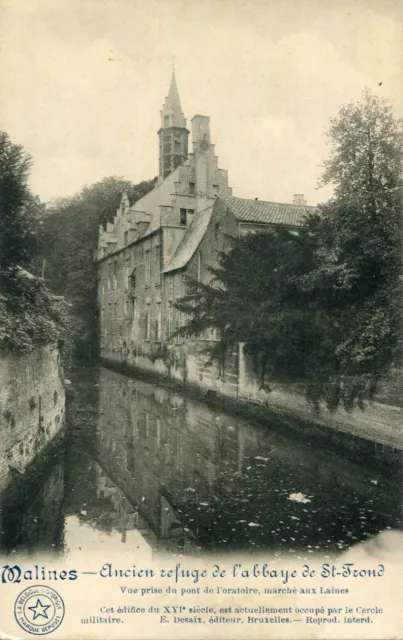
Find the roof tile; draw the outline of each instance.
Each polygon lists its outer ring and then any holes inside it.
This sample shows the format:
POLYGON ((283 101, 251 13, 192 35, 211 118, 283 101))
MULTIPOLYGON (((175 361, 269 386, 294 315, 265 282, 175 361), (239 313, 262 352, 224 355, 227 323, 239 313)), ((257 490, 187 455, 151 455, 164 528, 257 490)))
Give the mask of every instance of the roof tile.
POLYGON ((306 216, 316 211, 315 207, 303 205, 298 205, 270 202, 240 198, 236 197, 224 198, 224 202, 239 221, 252 222, 267 224, 290 226, 299 227, 304 226, 306 216))

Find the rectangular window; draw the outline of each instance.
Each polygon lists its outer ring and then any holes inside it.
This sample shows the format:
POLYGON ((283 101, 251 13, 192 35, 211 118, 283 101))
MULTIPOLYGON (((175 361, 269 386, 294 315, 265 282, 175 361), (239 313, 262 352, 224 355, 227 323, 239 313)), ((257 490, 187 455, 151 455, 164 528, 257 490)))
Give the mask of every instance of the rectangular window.
POLYGON ((216 223, 214 229, 214 233, 215 239, 218 239, 220 231, 220 223, 216 223))
POLYGON ((169 126, 169 116, 165 116, 164 119, 164 126, 167 127, 169 126))
POLYGON ((113 289, 116 290, 117 288, 117 279, 118 267, 118 263, 116 259, 113 263, 113 289))
POLYGON ((173 298, 174 291, 173 290, 173 277, 171 276, 169 277, 168 275, 168 298, 171 299, 173 298))
POLYGON ((160 284, 161 276, 161 262, 160 258, 161 258, 160 246, 156 246, 155 249, 155 263, 154 276, 154 280, 156 284, 160 284))
POLYGON ((187 279, 187 275, 186 270, 182 272, 181 283, 181 291, 183 296, 185 296, 187 293, 188 284, 187 279))
POLYGON ((180 211, 180 225, 182 226, 186 226, 187 224, 187 210, 183 208, 181 208, 180 211))
POLYGON ((146 305, 145 312, 145 340, 149 340, 150 338, 150 324, 151 326, 150 310, 149 305, 146 305))
POLYGON ((189 182, 189 194, 194 195, 195 195, 195 183, 193 182, 189 182))
POLYGON ((133 325, 135 326, 137 323, 137 300, 135 297, 133 300, 133 325))
POLYGON ((131 295, 135 295, 136 291, 136 268, 133 268, 133 269, 130 275, 129 276, 129 291, 131 295))
POLYGON ((213 185, 212 187, 213 191, 213 195, 218 196, 219 194, 219 185, 213 185))
POLYGON ((124 286, 127 291, 129 287, 129 281, 130 267, 129 263, 130 253, 128 252, 126 253, 125 262, 125 273, 124 271, 125 279, 124 286))
POLYGON ((136 338, 138 334, 138 316, 137 301, 135 297, 132 302, 132 307, 131 311, 132 315, 132 323, 131 334, 132 340, 136 338))
POLYGON ((172 315, 173 309, 172 302, 168 302, 167 322, 167 337, 168 341, 171 337, 172 333, 172 315))
POLYGON ((124 234, 124 245, 126 246, 128 243, 128 231, 125 231, 124 234))
POLYGON ((161 341, 161 328, 162 322, 161 307, 161 303, 157 303, 157 309, 156 328, 156 335, 155 337, 157 341, 161 341))
POLYGON ((202 255, 200 251, 199 252, 197 258, 197 281, 201 282, 202 266, 202 255))
POLYGON ((149 249, 145 253, 145 285, 146 287, 150 286, 151 280, 151 254, 149 249))

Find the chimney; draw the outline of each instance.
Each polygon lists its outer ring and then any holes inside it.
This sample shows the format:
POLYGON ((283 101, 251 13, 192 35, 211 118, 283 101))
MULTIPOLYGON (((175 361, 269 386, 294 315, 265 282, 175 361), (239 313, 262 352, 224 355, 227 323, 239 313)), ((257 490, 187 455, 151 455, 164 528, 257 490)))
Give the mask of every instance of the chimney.
POLYGON ((293 205, 306 206, 307 204, 303 194, 294 194, 292 203, 293 205))
POLYGON ((193 146, 194 150, 199 149, 206 150, 210 148, 210 118, 206 116, 197 115, 192 118, 192 134, 193 146))

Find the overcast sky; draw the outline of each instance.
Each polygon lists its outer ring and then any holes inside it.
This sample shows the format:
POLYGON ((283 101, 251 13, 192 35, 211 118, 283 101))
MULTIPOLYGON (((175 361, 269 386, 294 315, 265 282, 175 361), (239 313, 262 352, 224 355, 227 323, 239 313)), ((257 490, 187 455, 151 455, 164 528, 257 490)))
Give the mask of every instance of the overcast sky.
POLYGON ((227 169, 234 196, 289 202, 293 193, 304 193, 311 205, 326 199, 330 192, 315 189, 322 163, 327 154, 325 134, 330 119, 342 104, 360 97, 365 86, 393 101, 397 114, 402 115, 403 75, 402 0, 278 0, 187 0, 0 0, 0 127, 33 156, 32 189, 44 200, 73 194, 85 186, 110 175, 124 176, 135 182, 154 177, 158 172, 158 144, 159 112, 168 90, 173 56, 182 106, 189 123, 195 113, 211 116, 211 128, 220 167, 227 169))

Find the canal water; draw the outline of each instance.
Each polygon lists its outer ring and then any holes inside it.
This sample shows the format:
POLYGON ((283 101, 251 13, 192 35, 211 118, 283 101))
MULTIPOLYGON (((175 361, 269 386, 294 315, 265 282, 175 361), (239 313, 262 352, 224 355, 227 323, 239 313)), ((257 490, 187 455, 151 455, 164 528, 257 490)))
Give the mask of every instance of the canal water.
POLYGON ((174 391, 106 369, 80 369, 74 377, 74 394, 65 440, 30 479, 20 478, 2 498, 0 547, 3 552, 25 554, 49 551, 68 556, 77 552, 139 549, 150 556, 154 554, 254 553, 293 554, 301 560, 316 554, 332 557, 382 531, 402 529, 402 484, 399 470, 367 459, 358 449, 354 460, 332 447, 327 449, 305 439, 297 439, 279 424, 257 425, 197 402, 174 391))

